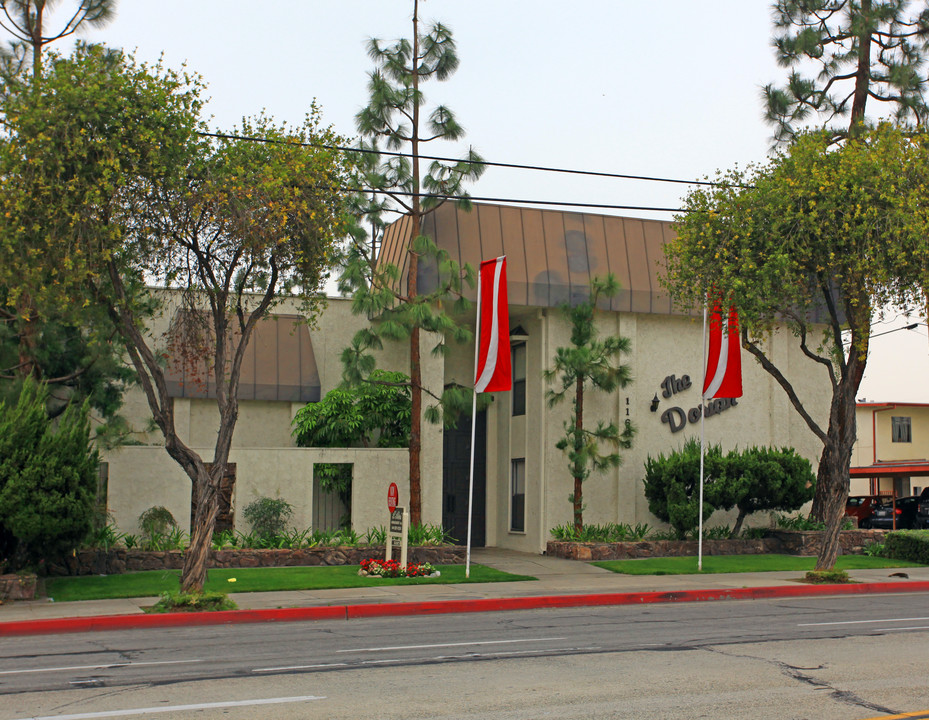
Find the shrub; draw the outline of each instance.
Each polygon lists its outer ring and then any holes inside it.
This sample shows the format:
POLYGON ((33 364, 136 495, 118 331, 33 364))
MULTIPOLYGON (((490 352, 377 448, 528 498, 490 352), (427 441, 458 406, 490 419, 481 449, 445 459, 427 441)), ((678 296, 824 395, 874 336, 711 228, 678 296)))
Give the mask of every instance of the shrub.
POLYGON ((260 497, 245 507, 243 514, 246 520, 256 534, 265 538, 271 536, 283 534, 287 528, 287 523, 293 513, 293 509, 290 503, 281 498, 260 497))
POLYGON ((842 584, 852 582, 847 572, 843 570, 834 570, 812 571, 807 572, 805 576, 805 580, 810 583, 817 584, 842 584))
POLYGON ((731 533, 732 538, 739 534, 745 518, 750 514, 759 511, 781 510, 787 512, 797 510, 813 498, 816 477, 809 461, 799 455, 791 448, 752 447, 742 451, 734 450, 726 455, 721 476, 710 488, 711 502, 718 509, 731 509, 734 505, 738 510, 738 516, 731 533))
POLYGON ((237 609, 237 605, 226 594, 217 592, 190 593, 174 592, 167 592, 162 594, 156 604, 148 610, 152 613, 191 612, 233 610, 237 609))
POLYGON ((91 446, 87 404, 69 406, 54 424, 46 414, 47 389, 29 380, 23 384, 17 405, 9 407, 0 403, 0 554, 9 557, 14 570, 66 554, 79 546, 92 531, 99 456, 91 446))
MULTIPOLYGON (((698 504, 699 500, 700 448, 698 441, 691 439, 686 442, 681 450, 667 455, 659 454, 656 458, 648 457, 645 464, 644 489, 651 513, 672 526, 676 539, 683 540, 699 526, 698 504)), ((706 491, 721 474, 722 458, 721 448, 717 445, 706 448, 704 459, 705 496, 702 510, 704 519, 713 513, 714 508, 709 501, 710 493, 706 491)))
POLYGON ((177 523, 171 512, 166 508, 162 506, 154 506, 144 511, 138 518, 138 524, 144 538, 149 539, 156 535, 164 535, 171 529, 177 527, 177 523))
POLYGON ((925 564, 929 564, 929 531, 923 530, 902 530, 888 533, 885 537, 884 550, 885 556, 889 558, 914 562, 925 564))
POLYGON ((582 531, 578 533, 573 523, 566 523, 550 529, 550 533, 556 540, 579 542, 634 542, 643 540, 649 533, 650 529, 647 524, 638 524, 634 527, 628 524, 607 523, 603 525, 589 524, 583 526, 582 531))

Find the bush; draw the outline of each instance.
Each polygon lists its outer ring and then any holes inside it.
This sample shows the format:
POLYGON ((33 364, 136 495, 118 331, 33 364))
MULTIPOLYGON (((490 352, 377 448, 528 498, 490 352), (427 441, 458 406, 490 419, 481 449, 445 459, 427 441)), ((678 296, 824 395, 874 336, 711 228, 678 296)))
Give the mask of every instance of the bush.
POLYGON ((725 458, 722 476, 713 485, 711 502, 716 508, 729 510, 735 505, 739 513, 731 535, 737 536, 746 517, 754 512, 775 510, 788 511, 797 510, 813 498, 816 477, 809 461, 801 457, 791 448, 752 447, 743 451, 733 450, 725 458))
POLYGON ((162 506, 153 506, 142 513, 139 517, 138 524, 144 538, 149 539, 156 535, 163 535, 167 533, 169 529, 177 527, 177 523, 171 512, 166 508, 162 506))
MULTIPOLYGON (((699 526, 698 504, 699 500, 700 446, 698 441, 692 439, 687 441, 682 449, 667 456, 660 454, 656 458, 648 457, 645 464, 644 492, 649 503, 649 509, 655 516, 672 526, 677 540, 683 540, 699 526)), ((721 474, 722 458, 721 448, 717 445, 706 448, 704 459, 704 501, 702 510, 704 519, 712 514, 714 507, 708 500, 711 496, 707 490, 721 474)))
POLYGON ((893 559, 904 560, 924 564, 929 564, 929 531, 923 530, 902 530, 888 533, 885 538, 884 549, 884 556, 893 559))
MULTIPOLYGON (((702 510, 704 521, 716 510, 738 507, 739 515, 728 537, 738 536, 746 516, 760 510, 796 510, 812 498, 815 478, 809 462, 789 448, 750 448, 743 451, 734 450, 723 456, 719 446, 706 447, 704 458, 704 500, 702 510)), ((646 460, 645 493, 652 513, 672 526, 677 538, 682 540, 693 534, 699 524, 698 506, 700 467, 700 445, 696 439, 687 440, 682 450, 646 460)))
POLYGON ((152 613, 193 612, 235 610, 237 606, 226 594, 217 592, 190 593, 172 592, 167 592, 162 594, 156 604, 148 610, 152 613))
POLYGON ((249 523, 254 533, 265 538, 270 536, 283 535, 286 531, 288 522, 293 513, 293 509, 290 503, 281 498, 260 497, 245 507, 243 514, 245 518, 249 523))
POLYGON ((28 380, 23 385, 17 405, 12 407, 0 404, 0 554, 8 557, 14 570, 67 554, 79 546, 92 530, 98 470, 98 454, 91 446, 87 405, 70 405, 54 424, 46 414, 47 388, 28 380))

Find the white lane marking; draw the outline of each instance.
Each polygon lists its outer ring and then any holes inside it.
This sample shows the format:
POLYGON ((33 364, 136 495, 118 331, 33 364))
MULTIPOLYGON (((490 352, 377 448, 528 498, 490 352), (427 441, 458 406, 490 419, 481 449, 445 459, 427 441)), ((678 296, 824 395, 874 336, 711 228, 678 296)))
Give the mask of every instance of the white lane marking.
POLYGON ((806 623, 798 624, 799 627, 812 626, 844 625, 857 624, 863 624, 886 623, 897 622, 914 621, 929 620, 929 617, 913 617, 911 618, 901 618, 883 619, 867 620, 845 621, 822 622, 812 623, 806 623))
POLYGON ((323 664, 319 664, 301 665, 274 667, 252 669, 252 672, 259 673, 280 672, 285 671, 309 669, 336 667, 346 667, 347 663, 327 663, 323 664))
POLYGON ((226 708, 306 702, 327 699, 323 696, 299 696, 295 697, 286 697, 210 703, 142 708, 136 708, 121 710, 49 716, 37 716, 29 718, 22 718, 18 720, 89 720, 100 718, 117 717, 135 715, 146 715, 158 713, 193 711, 226 708))
POLYGON ((563 637, 555 637, 553 638, 525 639, 502 640, 496 641, 479 641, 437 644, 429 644, 366 648, 339 650, 335 652, 339 653, 392 651, 399 650, 470 646, 535 642, 544 642, 562 640, 567 639, 563 637))
POLYGON ((189 660, 169 661, 135 662, 109 663, 93 665, 55 667, 47 668, 27 669, 0 671, 0 675, 11 675, 35 673, 56 672, 117 668, 180 664, 199 663, 204 661, 201 659, 193 659, 189 660))
POLYGON ((888 628, 887 632, 901 631, 914 630, 925 630, 929 629, 929 626, 912 626, 910 627, 902 627, 888 628))

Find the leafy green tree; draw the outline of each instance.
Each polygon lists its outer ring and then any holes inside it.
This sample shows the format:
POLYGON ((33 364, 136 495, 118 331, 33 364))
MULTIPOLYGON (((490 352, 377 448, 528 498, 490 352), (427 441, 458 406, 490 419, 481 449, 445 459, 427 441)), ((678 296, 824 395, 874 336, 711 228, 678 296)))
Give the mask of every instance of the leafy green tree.
MULTIPOLYGON (((406 152, 376 163, 370 159, 357 162, 362 169, 359 182, 368 183, 375 199, 355 202, 359 213, 370 220, 379 216, 378 195, 389 198, 393 210, 410 218, 410 242, 400 265, 374 261, 375 236, 368 238, 356 226, 340 285, 341 291, 353 294, 353 311, 371 318, 371 326, 358 332, 343 355, 346 381, 357 384, 375 368, 374 352, 386 341, 407 341, 410 349, 411 428, 409 446, 411 523, 421 524, 421 424, 424 414, 430 421, 439 422, 443 411, 466 407, 471 396, 461 388, 429 389, 423 382, 421 365, 422 335, 433 332, 439 339, 432 352, 441 356, 449 351, 446 340, 469 341, 472 332, 456 323, 446 309, 464 310, 468 304, 461 295, 462 281, 473 284, 473 269, 462 269, 421 232, 423 217, 437 208, 447 197, 465 198, 464 184, 479 177, 485 167, 473 149, 458 163, 433 162, 423 170, 420 148, 428 142, 461 140, 465 132, 449 108, 437 105, 425 116, 425 96, 420 87, 429 80, 445 81, 455 72, 459 62, 451 30, 438 22, 421 32, 417 1, 413 1, 412 40, 402 39, 388 46, 373 38, 367 49, 377 68, 369 76, 370 103, 356 115, 357 129, 368 142, 365 149, 376 150, 378 140, 384 140, 388 150, 406 152), (425 265, 438 269, 439 280, 435 288, 423 288, 418 285, 419 271, 425 265), (423 412, 423 393, 437 401, 423 412)), ((375 221, 373 232, 380 232, 383 225, 375 221)), ((467 208, 467 199, 457 201, 467 208)))
POLYGON ((33 76, 39 77, 42 69, 42 53, 45 46, 75 33, 84 25, 98 27, 107 24, 114 15, 116 0, 77 0, 73 13, 69 9, 66 14, 66 21, 50 32, 47 23, 47 12, 53 11, 58 4, 58 0, 0 0, 0 26, 14 37, 18 43, 31 47, 33 76))
POLYGON ((60 557, 77 547, 90 531, 92 525, 98 466, 98 455, 91 445, 87 406, 71 405, 54 424, 46 414, 47 390, 30 380, 25 383, 16 405, 0 404, 0 555, 10 558, 14 568, 37 564, 43 559, 60 557))
MULTIPOLYGON (((285 298, 303 297, 310 312, 344 225, 339 189, 345 182, 342 160, 336 152, 306 146, 337 146, 342 141, 322 125, 315 107, 301 128, 278 127, 265 117, 242 123, 241 134, 263 138, 265 142, 205 140, 199 135, 202 86, 195 77, 138 64, 121 53, 87 46, 68 59, 57 59, 44 71, 43 92, 17 115, 17 141, 26 147, 23 164, 12 163, 8 175, 31 190, 16 196, 33 219, 0 236, 15 249, 16 234, 35 232, 34 240, 49 245, 42 272, 69 269, 59 285, 80 287, 106 312, 123 343, 169 453, 190 477, 195 505, 190 544, 181 574, 184 592, 202 589, 223 476, 238 415, 238 386, 244 355, 256 324, 285 298), (215 387, 219 425, 210 466, 178 437, 163 362, 164 347, 144 328, 146 316, 137 302, 146 283, 161 285, 182 296, 182 307, 170 329, 173 346, 181 361, 196 360, 209 370, 211 387, 215 387)), ((64 294, 58 284, 43 286, 52 300, 64 294)))
MULTIPOLYGON (((679 539, 684 540, 699 527, 700 519, 699 479, 700 475, 700 443, 695 439, 688 439, 682 449, 665 455, 661 454, 654 458, 648 456, 645 465, 644 492, 648 502, 650 512, 661 520, 670 524, 679 539)), ((724 476, 724 459, 719 445, 705 447, 704 462, 704 497, 702 506, 703 520, 707 519, 716 509, 712 501, 714 484, 724 476)))
POLYGON ((369 447, 374 446, 384 448, 406 447, 409 439, 411 405, 408 378, 402 373, 375 370, 368 381, 355 386, 334 387, 320 402, 307 404, 297 412, 293 422, 295 440, 300 447, 369 447))
POLYGON ((677 237, 667 245, 664 281, 682 308, 701 308, 710 287, 739 308, 743 345, 782 388, 796 411, 823 445, 812 515, 828 524, 817 569, 829 569, 834 565, 848 485, 851 452, 856 438, 855 415, 856 394, 866 368, 872 309, 883 306, 904 308, 919 300, 924 271, 929 264, 924 221, 925 141, 910 139, 891 127, 882 126, 836 148, 828 133, 807 134, 764 166, 725 174, 717 186, 693 191, 685 200, 685 213, 676 219, 677 237), (799 376, 796 368, 779 367, 766 350, 765 339, 782 327, 796 336, 800 350, 832 390, 828 416, 824 419, 795 389, 791 380, 799 376))
POLYGON ((791 448, 752 447, 743 451, 733 450, 724 457, 724 470, 712 485, 710 503, 718 509, 731 509, 734 505, 738 510, 737 520, 731 531, 730 537, 737 537, 747 516, 758 511, 778 511, 789 512, 799 509, 812 498, 816 479, 808 460, 800 456, 791 448))
POLYGON ((897 122, 924 123, 929 117, 929 112, 924 95, 927 83, 925 68, 929 46, 929 8, 924 1, 900 0, 777 0, 774 4, 775 46, 778 63, 791 69, 786 86, 778 88, 772 84, 765 87, 766 118, 775 128, 775 140, 793 141, 800 126, 818 114, 828 126, 831 139, 840 139, 854 133, 856 126, 865 122, 868 101, 878 102, 889 108, 897 122), (816 69, 815 75, 805 76, 800 68, 816 69), (843 126, 830 125, 833 121, 843 119, 848 123, 843 126))
MULTIPOLYGON (((113 330, 106 316, 89 308, 72 293, 69 306, 42 304, 42 287, 18 282, 8 291, 0 279, 0 397, 17 398, 24 377, 31 376, 48 385, 52 401, 48 408, 53 415, 62 412, 69 402, 80 404, 87 398, 98 415, 106 419, 106 423, 97 428, 101 441, 108 446, 119 442, 127 428, 118 413, 123 388, 133 380, 118 345, 112 342, 113 330), (75 319, 74 307, 78 309, 79 318, 75 319)), ((0 26, 11 35, 13 45, 0 51, 0 84, 2 91, 0 114, 5 114, 8 97, 13 93, 14 115, 18 105, 29 100, 32 93, 41 93, 43 54, 48 46, 87 27, 101 27, 113 18, 116 0, 81 0, 65 3, 63 19, 52 27, 51 14, 61 6, 58 0, 0 0, 0 26), (29 53, 31 57, 31 73, 25 72, 29 53)), ((24 254, 43 250, 41 246, 21 245, 24 254)), ((8 258, 0 258, 0 264, 13 267, 8 258)), ((44 286, 55 281, 45 277, 44 286)))
POLYGON ((583 482, 594 472, 601 472, 621 464, 622 458, 617 449, 630 449, 637 429, 628 421, 621 431, 615 422, 598 421, 595 430, 585 424, 585 392, 590 389, 609 394, 631 383, 630 367, 620 362, 620 356, 630 350, 629 338, 612 335, 600 339, 595 323, 598 300, 614 296, 620 288, 614 275, 592 280, 589 297, 574 306, 566 305, 561 310, 572 326, 570 346, 557 348, 551 369, 544 372, 547 382, 557 382, 557 389, 547 391, 548 403, 551 408, 572 394, 572 415, 565 425, 565 435, 556 445, 568 455, 569 469, 574 481, 574 492, 568 497, 573 506, 573 516, 576 533, 583 532, 583 482), (601 443, 610 445, 614 450, 605 454, 600 451, 601 443))

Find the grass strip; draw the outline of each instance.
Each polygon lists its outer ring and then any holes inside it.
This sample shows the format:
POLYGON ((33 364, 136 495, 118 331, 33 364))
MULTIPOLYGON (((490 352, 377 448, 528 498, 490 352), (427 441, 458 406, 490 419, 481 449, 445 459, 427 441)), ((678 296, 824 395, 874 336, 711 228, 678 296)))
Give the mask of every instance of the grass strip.
MULTIPOLYGON (((817 558, 774 554, 755 555, 703 556, 703 572, 697 570, 697 558, 693 556, 681 557, 662 557, 592 562, 592 564, 616 573, 632 575, 667 575, 733 573, 783 571, 810 571, 814 569, 817 558)), ((837 558, 836 569, 844 570, 917 567, 918 563, 861 555, 842 555, 837 558)))
MULTIPOLYGON (((512 574, 477 564, 472 564, 470 578, 465 578, 463 565, 438 565, 441 575, 437 578, 418 577, 412 578, 373 578, 358 576, 358 565, 270 568, 215 568, 209 570, 204 590, 228 593, 309 590, 407 585, 504 582, 536 580, 535 577, 512 574)), ((46 595, 56 602, 157 596, 165 592, 176 592, 179 588, 179 571, 173 570, 136 572, 117 575, 46 578, 46 595)))

